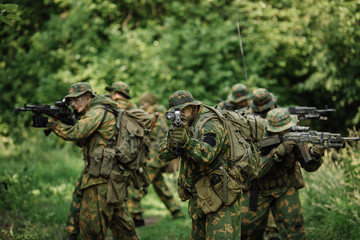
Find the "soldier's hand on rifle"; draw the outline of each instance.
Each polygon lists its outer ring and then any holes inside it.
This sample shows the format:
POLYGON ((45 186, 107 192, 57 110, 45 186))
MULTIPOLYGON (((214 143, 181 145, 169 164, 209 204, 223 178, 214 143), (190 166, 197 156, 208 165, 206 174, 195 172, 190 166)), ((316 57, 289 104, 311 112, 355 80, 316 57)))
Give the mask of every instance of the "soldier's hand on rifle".
POLYGON ((315 155, 313 156, 319 158, 321 157, 325 154, 324 153, 325 148, 323 146, 319 145, 315 145, 313 146, 312 146, 310 151, 312 155, 315 155))
POLYGON ((188 140, 189 137, 187 132, 185 128, 183 127, 171 127, 170 132, 170 134, 171 142, 175 144, 177 143, 181 146, 185 144, 188 140))
POLYGON ((278 147, 273 150, 272 153, 273 156, 275 161, 280 162, 283 160, 283 157, 289 154, 293 151, 293 148, 295 144, 296 143, 291 141, 288 141, 281 143, 278 147))
POLYGON ((37 114, 32 117, 33 123, 33 127, 41 128, 46 127, 46 126, 48 122, 48 118, 43 116, 42 114, 37 114))

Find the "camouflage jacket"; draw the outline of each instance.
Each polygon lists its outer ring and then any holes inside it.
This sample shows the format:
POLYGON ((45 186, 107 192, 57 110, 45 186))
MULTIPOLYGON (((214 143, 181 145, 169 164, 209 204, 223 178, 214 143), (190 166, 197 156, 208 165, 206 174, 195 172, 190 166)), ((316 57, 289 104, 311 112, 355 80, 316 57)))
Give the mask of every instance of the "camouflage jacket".
MULTIPOLYGON (((195 139, 192 134, 187 142, 183 145, 183 152, 181 156, 180 173, 178 179, 178 185, 189 192, 193 192, 195 184, 198 180, 212 171, 218 168, 221 164, 225 164, 226 155, 229 148, 229 142, 227 133, 218 119, 211 119, 204 124, 201 130, 199 139, 195 139)), ((170 161, 177 157, 174 150, 170 145, 168 137, 167 137, 160 143, 159 150, 159 155, 161 160, 170 161)), ((192 124, 194 127, 202 115, 210 111, 201 106, 197 117, 192 124)))
POLYGON ((147 163, 147 167, 148 166, 155 168, 160 168, 165 166, 169 164, 163 161, 160 161, 158 154, 158 149, 160 142, 164 139, 169 128, 168 129, 167 121, 165 117, 165 113, 166 109, 163 106, 159 105, 153 105, 155 106, 151 106, 147 109, 147 113, 151 114, 154 118, 156 111, 159 115, 158 118, 151 132, 150 138, 151 142, 150 155, 150 159, 147 163))
POLYGON ((117 107, 123 110, 132 110, 137 108, 136 104, 133 103, 126 99, 127 100, 123 99, 118 99, 117 101, 116 99, 117 107))
POLYGON ((104 116, 105 111, 104 109, 104 105, 109 105, 114 108, 116 108, 116 103, 107 97, 101 96, 95 96, 90 103, 89 107, 74 126, 66 125, 60 122, 49 121, 47 128, 52 130, 56 135, 68 141, 73 141, 78 146, 82 147, 85 162, 84 177, 81 188, 83 189, 89 186, 107 182, 107 179, 100 177, 96 178, 90 177, 87 172, 88 162, 88 153, 92 151, 95 148, 94 143, 97 135, 100 135, 98 145, 99 147, 104 148, 109 146, 116 131, 116 120, 114 115, 109 108, 109 110, 100 128, 98 128, 104 116))
POLYGON ((257 184, 260 190, 275 189, 292 186, 298 189, 304 187, 305 183, 301 171, 301 167, 309 172, 313 172, 317 170, 322 164, 323 160, 312 155, 313 160, 306 163, 302 157, 300 149, 298 145, 295 145, 293 151, 287 155, 280 161, 280 159, 276 159, 276 155, 273 155, 270 150, 270 153, 262 157, 261 158, 261 169, 257 179, 257 184))

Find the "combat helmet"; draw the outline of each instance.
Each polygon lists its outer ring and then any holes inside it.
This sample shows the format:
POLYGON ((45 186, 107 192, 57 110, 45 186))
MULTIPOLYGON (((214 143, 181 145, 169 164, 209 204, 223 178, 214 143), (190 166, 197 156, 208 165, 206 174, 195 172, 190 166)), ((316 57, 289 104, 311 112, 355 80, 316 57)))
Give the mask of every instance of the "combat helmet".
POLYGON ((154 94, 147 92, 149 93, 145 93, 140 97, 139 101, 140 103, 142 102, 146 102, 150 104, 151 105, 155 105, 157 102, 157 98, 154 94))
POLYGON ((250 105, 254 112, 262 112, 268 109, 276 103, 277 99, 277 98, 274 94, 269 92, 267 89, 263 88, 259 88, 255 90, 254 91, 251 98, 250 105))
POLYGON ((201 103, 200 101, 196 101, 191 94, 191 93, 185 90, 179 90, 172 94, 169 99, 169 111, 170 111, 174 108, 178 109, 182 109, 184 107, 190 105, 200 105, 201 103))
POLYGON ((248 89, 244 84, 239 83, 232 86, 232 91, 228 96, 228 100, 232 102, 237 103, 241 102, 250 98, 249 90, 248 89))
POLYGON ((110 92, 113 91, 123 94, 127 99, 131 99, 130 90, 130 89, 129 85, 124 82, 120 81, 116 81, 118 82, 114 82, 111 86, 107 86, 105 89, 110 92))
POLYGON ((283 108, 275 108, 277 109, 270 110, 267 114, 266 119, 266 123, 267 131, 272 132, 281 132, 290 128, 297 125, 297 120, 298 120, 296 115, 290 115, 290 114, 287 109, 283 108))
POLYGON ((65 99, 69 98, 73 98, 78 97, 86 93, 86 92, 90 92, 94 97, 95 95, 95 93, 92 88, 90 84, 86 82, 79 82, 81 83, 76 83, 70 86, 69 90, 69 94, 64 97, 65 99))

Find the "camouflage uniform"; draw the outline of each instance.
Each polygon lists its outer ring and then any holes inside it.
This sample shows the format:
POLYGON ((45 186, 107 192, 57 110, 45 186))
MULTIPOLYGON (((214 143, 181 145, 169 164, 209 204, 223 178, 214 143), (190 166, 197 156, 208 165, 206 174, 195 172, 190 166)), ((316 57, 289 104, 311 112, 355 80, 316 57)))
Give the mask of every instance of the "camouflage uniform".
MULTIPOLYGON (((162 106, 157 104, 157 99, 153 94, 147 93, 140 97, 140 103, 145 102, 149 103, 149 107, 145 111, 155 117, 155 113, 159 113, 158 118, 151 132, 150 139, 151 139, 150 158, 145 168, 148 174, 151 183, 153 184, 154 190, 166 207, 171 213, 174 218, 179 218, 184 217, 180 209, 180 205, 175 200, 170 190, 166 184, 163 175, 162 175, 169 164, 166 162, 160 161, 157 151, 160 141, 165 138, 166 133, 168 129, 167 121, 165 117, 165 108, 162 106)), ((144 210, 141 205, 140 201, 146 194, 142 191, 138 190, 131 186, 128 189, 128 194, 127 207, 133 218, 136 226, 140 226, 144 225, 143 214, 144 210)))
MULTIPOLYGON (((116 107, 116 103, 105 97, 101 96, 94 96, 85 112, 74 126, 70 126, 56 121, 49 121, 47 128, 51 130, 57 135, 65 140, 72 141, 83 149, 83 153, 85 161, 85 169, 80 177, 74 192, 74 201, 81 200, 81 204, 77 203, 73 204, 70 211, 76 211, 80 207, 79 221, 81 238, 86 239, 104 239, 107 231, 107 227, 110 227, 116 239, 138 239, 135 231, 135 227, 130 215, 127 211, 124 201, 112 204, 107 203, 107 197, 108 179, 100 176, 96 177, 90 176, 89 171, 90 164, 89 161, 94 149, 103 149, 112 145, 112 139, 115 134, 116 128, 116 120, 114 115, 110 109, 116 107), (105 106, 111 107, 107 114, 105 115, 105 106), (80 191, 78 187, 80 184, 80 191)), ((64 98, 71 98, 78 97, 87 92, 93 93, 91 86, 87 83, 79 83, 71 86, 68 95, 64 98)), ((72 219, 67 219, 76 227, 76 218, 72 219)))
MULTIPOLYGON (((281 237, 285 239, 307 239, 306 232, 304 228, 303 218, 298 189, 304 187, 304 182, 300 167, 304 168, 308 172, 316 171, 322 164, 321 156, 323 155, 323 147, 314 146, 310 150, 313 160, 305 164, 298 145, 294 143, 287 143, 285 142, 267 152, 263 152, 263 156, 261 159, 261 170, 251 190, 244 193, 242 201, 243 205, 242 210, 242 232, 241 239, 262 239, 267 223, 270 208, 274 216, 274 219, 280 231, 281 237)), ((270 133, 278 133, 286 130, 297 124, 297 116, 291 116, 287 110, 282 108, 278 108, 268 112, 267 118, 267 131, 270 133)))
MULTIPOLYGON (((66 222, 65 230, 68 234, 73 236, 74 239, 78 235, 80 231, 79 226, 79 219, 81 202, 83 197, 83 192, 81 189, 83 175, 81 174, 76 183, 72 198, 72 201, 66 222)), ((130 90, 129 86, 125 83, 120 81, 119 82, 115 82, 110 86, 104 88, 109 91, 116 91, 123 94, 127 98, 123 99, 116 99, 117 106, 119 109, 130 110, 137 108, 135 104, 128 100, 131 99, 130 90)))
POLYGON ((247 111, 249 108, 249 104, 248 100, 249 100, 251 96, 248 89, 245 85, 238 83, 240 84, 236 84, 232 87, 232 91, 228 96, 228 97, 226 101, 221 101, 216 108, 220 110, 224 109, 232 111, 238 110, 243 111, 247 111))
POLYGON ((137 108, 137 106, 133 103, 128 100, 131 99, 130 90, 130 88, 125 82, 119 81, 115 82, 110 86, 107 86, 105 89, 110 92, 114 91, 121 94, 126 98, 122 99, 114 99, 117 103, 118 104, 118 108, 125 110, 131 110, 137 108))
MULTIPOLYGON (((276 104, 277 98, 274 94, 263 88, 259 88, 259 89, 254 90, 252 94, 250 103, 250 107, 246 112, 250 114, 254 114, 263 118, 265 118, 267 113, 273 108, 276 108, 276 104)), ((268 223, 266 229, 265 234, 268 239, 279 239, 280 235, 279 230, 275 224, 275 223, 271 210, 269 212, 268 223)), ((249 203, 248 202, 247 196, 250 194, 245 194, 244 193, 243 200, 246 199, 246 203, 243 202, 243 204, 249 203)))
POLYGON ((263 88, 260 88, 253 91, 250 103, 250 108, 248 112, 248 113, 252 113, 260 116, 263 118, 265 118, 268 111, 269 111, 273 108, 276 108, 276 104, 277 98, 274 94, 263 88))
MULTIPOLYGON (((223 205, 216 211, 205 214, 197 202, 198 194, 195 186, 198 181, 204 177, 208 176, 214 171, 227 164, 225 160, 228 153, 229 143, 227 133, 219 120, 214 118, 205 123, 199 132, 200 137, 195 139, 193 133, 187 137, 185 142, 181 147, 182 151, 181 158, 180 172, 178 180, 178 191, 180 199, 183 201, 189 200, 188 211, 192 221, 191 239, 240 239, 240 213, 241 209, 240 202, 240 193, 233 203, 227 206, 223 205)), ((194 100, 190 93, 183 90, 181 90, 174 93, 169 99, 169 107, 171 111, 174 108, 182 108, 188 105, 193 105, 198 106, 198 113, 190 127, 195 126, 197 122, 205 113, 210 112, 199 102, 194 100)), ((169 161, 177 157, 172 141, 171 132, 171 128, 166 138, 160 143, 159 150, 160 160, 169 161)))

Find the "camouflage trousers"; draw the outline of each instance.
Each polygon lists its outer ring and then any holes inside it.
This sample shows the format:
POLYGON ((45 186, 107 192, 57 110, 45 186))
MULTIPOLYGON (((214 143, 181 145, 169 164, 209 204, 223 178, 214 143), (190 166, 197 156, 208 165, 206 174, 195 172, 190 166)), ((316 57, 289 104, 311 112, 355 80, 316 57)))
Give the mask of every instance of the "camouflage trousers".
POLYGON ((224 239, 229 240, 240 240, 241 230, 240 218, 241 210, 241 193, 238 197, 230 206, 224 206, 218 211, 213 213, 205 214, 196 205, 195 198, 190 198, 189 203, 189 214, 192 219, 191 240, 220 240, 224 239))
POLYGON ((270 209, 268 218, 268 222, 265 231, 265 238, 263 239, 281 239, 278 227, 276 225, 271 209, 270 209))
POLYGON ((80 231, 79 224, 80 209, 81 203, 83 196, 83 192, 81 189, 81 185, 83 177, 82 173, 77 181, 72 197, 72 201, 66 222, 65 227, 65 231, 69 233, 69 234, 73 234, 78 235, 80 231))
POLYGON ((138 239, 135 230, 135 226, 130 214, 128 212, 124 201, 117 204, 107 204, 106 201, 107 188, 108 184, 100 184, 91 186, 83 190, 83 196, 80 211, 80 233, 81 239, 93 239, 100 240, 105 239, 108 227, 111 229, 114 239, 138 239))
MULTIPOLYGON (((180 206, 175 200, 172 193, 166 184, 163 176, 164 168, 155 168, 147 166, 146 168, 150 181, 153 185, 154 189, 156 193, 169 211, 173 213, 180 211, 180 206)), ((141 199, 146 195, 142 190, 135 189, 132 185, 128 187, 128 195, 127 206, 129 211, 134 219, 140 220, 142 219, 142 215, 144 211, 143 207, 141 205, 141 199)))
POLYGON ((307 239, 307 235, 304 226, 302 211, 298 190, 293 187, 286 187, 279 189, 262 191, 258 192, 257 207, 257 211, 252 211, 249 209, 250 195, 250 191, 245 192, 241 200, 242 204, 241 217, 242 230, 241 235, 241 239, 263 239, 263 235, 268 222, 269 211, 271 210, 278 229, 280 232, 281 238, 290 240, 294 239, 298 240, 307 239))

